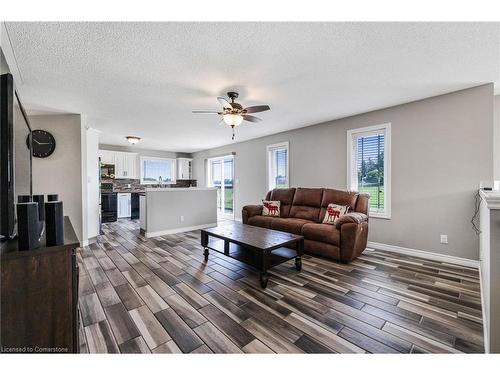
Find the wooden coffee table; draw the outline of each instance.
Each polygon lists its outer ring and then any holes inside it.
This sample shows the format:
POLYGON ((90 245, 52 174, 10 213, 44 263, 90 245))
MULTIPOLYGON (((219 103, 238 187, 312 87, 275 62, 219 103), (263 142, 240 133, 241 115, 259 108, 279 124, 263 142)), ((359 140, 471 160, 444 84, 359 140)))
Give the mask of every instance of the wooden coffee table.
POLYGON ((255 268, 260 271, 260 281, 262 288, 266 288, 269 277, 267 272, 270 268, 294 258, 297 271, 300 271, 302 266, 301 259, 304 247, 304 237, 299 235, 237 223, 225 225, 209 228, 201 230, 201 245, 204 249, 205 262, 208 260, 209 250, 213 250, 240 261, 255 268), (291 249, 285 246, 295 244, 296 250, 291 249))

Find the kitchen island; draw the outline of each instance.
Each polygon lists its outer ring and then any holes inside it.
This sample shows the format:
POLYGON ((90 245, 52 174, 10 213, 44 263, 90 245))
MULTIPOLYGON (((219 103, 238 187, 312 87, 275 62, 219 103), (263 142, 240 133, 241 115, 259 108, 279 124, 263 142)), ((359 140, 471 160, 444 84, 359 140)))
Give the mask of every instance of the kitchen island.
POLYGON ((204 188, 192 187, 190 188, 148 188, 145 192, 140 194, 140 211, 139 215, 141 231, 149 238, 162 235, 171 234, 206 228, 217 225, 217 188, 204 188))

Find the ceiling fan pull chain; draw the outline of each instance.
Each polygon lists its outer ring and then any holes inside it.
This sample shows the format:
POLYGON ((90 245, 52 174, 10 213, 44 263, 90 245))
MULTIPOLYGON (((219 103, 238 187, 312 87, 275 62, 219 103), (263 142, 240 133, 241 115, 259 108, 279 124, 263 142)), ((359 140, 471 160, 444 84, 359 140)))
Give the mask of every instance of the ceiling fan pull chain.
POLYGON ((235 136, 234 131, 234 126, 231 126, 232 130, 232 139, 233 141, 235 136))

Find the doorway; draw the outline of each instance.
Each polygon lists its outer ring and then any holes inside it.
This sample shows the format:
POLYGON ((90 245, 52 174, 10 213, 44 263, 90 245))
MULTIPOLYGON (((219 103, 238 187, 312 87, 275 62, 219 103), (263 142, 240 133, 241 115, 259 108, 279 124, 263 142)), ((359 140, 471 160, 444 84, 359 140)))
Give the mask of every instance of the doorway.
POLYGON ((234 155, 227 155, 224 156, 208 159, 208 179, 207 184, 208 186, 217 188, 217 202, 218 218, 225 219, 234 219, 234 155))

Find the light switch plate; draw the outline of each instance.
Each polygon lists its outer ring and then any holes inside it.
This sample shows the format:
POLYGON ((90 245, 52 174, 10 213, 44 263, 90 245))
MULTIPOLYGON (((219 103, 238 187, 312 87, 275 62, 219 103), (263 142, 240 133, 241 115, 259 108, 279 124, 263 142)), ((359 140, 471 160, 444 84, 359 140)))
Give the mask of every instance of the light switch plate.
POLYGON ((448 238, 446 234, 441 234, 440 237, 440 243, 443 244, 448 244, 448 238))

